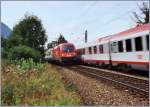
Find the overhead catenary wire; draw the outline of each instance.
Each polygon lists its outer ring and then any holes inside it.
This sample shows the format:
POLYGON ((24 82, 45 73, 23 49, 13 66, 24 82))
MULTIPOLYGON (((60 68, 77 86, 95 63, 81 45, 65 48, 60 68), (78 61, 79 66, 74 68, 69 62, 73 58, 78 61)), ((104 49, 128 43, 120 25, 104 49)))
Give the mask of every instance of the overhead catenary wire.
MULTIPOLYGON (((134 8, 132 9, 131 9, 127 11, 122 14, 122 13, 111 19, 101 24, 98 25, 94 27, 99 28, 97 27, 101 28, 99 30, 98 32, 101 32, 102 30, 102 32, 108 28, 110 26, 107 26, 122 18, 123 17, 127 17, 128 14, 129 18, 131 16, 130 13, 131 13, 136 9, 138 8, 134 8), (99 25, 102 26, 104 27, 99 27, 100 26, 99 25)), ((97 24, 98 20, 102 19, 101 18, 97 18, 93 20, 91 21, 91 19, 89 24, 89 21, 86 21, 86 26, 87 24, 88 26, 91 22, 93 23, 96 22, 97 24)), ((72 28, 76 29, 78 27, 79 29, 79 26, 83 26, 83 23, 85 23, 85 22, 81 22, 80 20, 80 22, 76 24, 76 25, 71 28, 74 29, 72 28)), ((84 34, 83 36, 81 36, 82 34, 78 36, 76 35, 75 34, 76 38, 76 39, 73 40, 79 42, 79 38, 82 39, 84 38, 84 34)), ((95 2, 92 4, 91 4, 87 10, 88 11, 91 7, 92 6, 97 3, 95 2)), ((134 26, 133 23, 131 26, 131 22, 129 22, 130 24, 129 28, 130 26, 130 28, 134 26)), ((78 32, 77 30, 73 33, 71 34, 74 34, 78 32)), ((86 13, 83 14, 84 16, 86 13)), ((79 16, 82 16, 82 13, 81 15, 79 16)), ((130 18, 131 20, 133 19, 131 18, 130 18)), ((85 30, 87 29, 86 27, 85 30)), ((108 12, 107 14, 109 14, 108 12)), ((84 41, 83 39, 82 41, 84 41)))
MULTIPOLYGON (((134 9, 131 9, 126 12, 122 14, 122 13, 117 16, 118 17, 113 18, 106 22, 101 25, 101 24, 99 25, 103 26, 99 31, 100 33, 101 30, 105 30, 105 28, 109 27, 107 26, 114 22, 120 19, 125 16, 125 18, 127 14, 129 14, 137 8, 132 8, 134 9)), ((78 36, 77 39, 74 41, 79 41, 78 37, 79 38, 78 36)), ((101 19, 96 18, 99 19, 97 20, 94 21, 99 22, 97 21, 101 19)), ((98 27, 97 25, 96 28, 98 27)), ((80 37, 81 39, 81 34, 80 37)), ((92 22, 94 22, 93 20, 92 22)))

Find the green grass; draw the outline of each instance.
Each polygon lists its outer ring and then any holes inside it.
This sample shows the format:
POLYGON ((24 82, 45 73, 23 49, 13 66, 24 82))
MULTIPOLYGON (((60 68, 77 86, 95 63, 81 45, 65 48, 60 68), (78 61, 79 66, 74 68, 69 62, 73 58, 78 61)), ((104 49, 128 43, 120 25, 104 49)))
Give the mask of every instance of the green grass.
POLYGON ((6 69, 2 69, 3 73, 2 71, 2 96, 1 101, 2 99, 2 105, 37 105, 41 106, 58 105, 80 105, 80 98, 76 92, 75 91, 73 86, 68 84, 64 84, 61 79, 61 75, 52 68, 50 64, 37 64, 31 61, 26 61, 22 60, 22 62, 17 62, 20 64, 11 64, 4 68, 8 68, 6 69), (32 63, 34 65, 26 64, 28 63, 32 63))

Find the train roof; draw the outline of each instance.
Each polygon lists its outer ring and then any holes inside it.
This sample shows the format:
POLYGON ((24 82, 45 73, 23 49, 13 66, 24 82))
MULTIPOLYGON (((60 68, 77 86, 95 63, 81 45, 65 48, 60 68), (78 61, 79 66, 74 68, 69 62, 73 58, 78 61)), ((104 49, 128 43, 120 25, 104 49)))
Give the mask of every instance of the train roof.
POLYGON ((62 43, 57 46, 64 45, 69 45, 67 44, 71 45, 75 45, 72 43, 62 43))
POLYGON ((145 24, 132 28, 129 29, 115 34, 106 36, 104 37, 98 38, 97 40, 90 42, 82 44, 82 46, 80 46, 80 48, 85 47, 93 46, 101 43, 107 43, 108 41, 115 40, 116 39, 125 37, 129 35, 133 35, 138 33, 145 32, 145 31, 149 32, 149 26, 150 28, 149 24, 150 23, 146 24, 145 24))
POLYGON ((74 44, 72 43, 62 43, 54 47, 54 49, 58 48, 60 45, 60 47, 64 45, 73 45, 74 47, 74 44))
POLYGON ((147 24, 142 25, 132 28, 131 28, 127 30, 120 32, 116 34, 112 35, 110 39, 112 40, 113 38, 113 40, 117 38, 121 38, 129 35, 133 36, 132 35, 136 34, 147 31, 149 32, 149 23, 147 24))
POLYGON ((129 29, 115 34, 109 36, 103 37, 98 39, 99 42, 105 41, 113 39, 117 37, 129 35, 141 32, 148 30, 149 30, 149 23, 147 24, 145 24, 132 28, 129 29))

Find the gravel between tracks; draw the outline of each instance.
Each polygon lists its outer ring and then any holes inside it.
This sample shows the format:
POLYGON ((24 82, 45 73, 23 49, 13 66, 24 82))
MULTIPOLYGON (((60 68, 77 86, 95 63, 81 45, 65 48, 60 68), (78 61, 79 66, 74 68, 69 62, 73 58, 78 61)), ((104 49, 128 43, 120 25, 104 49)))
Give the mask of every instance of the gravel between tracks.
POLYGON ((96 80, 80 74, 76 72, 69 70, 65 68, 59 68, 58 72, 59 71, 61 71, 62 79, 66 82, 74 85, 76 89, 79 93, 81 97, 82 101, 82 105, 106 105, 104 106, 110 105, 115 106, 119 105, 123 105, 142 106, 148 106, 148 99, 140 98, 141 97, 136 98, 132 95, 127 92, 128 91, 123 90, 119 90, 112 86, 109 86, 96 80))

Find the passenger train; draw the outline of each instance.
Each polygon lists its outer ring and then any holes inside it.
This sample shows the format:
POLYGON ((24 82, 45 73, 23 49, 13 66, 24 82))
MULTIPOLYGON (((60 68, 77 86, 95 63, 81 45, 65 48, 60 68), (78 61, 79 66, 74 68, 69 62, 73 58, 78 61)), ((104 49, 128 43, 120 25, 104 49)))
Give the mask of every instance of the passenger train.
POLYGON ((63 43, 61 44, 60 44, 54 47, 47 50, 46 53, 45 59, 48 61, 56 61, 65 63, 68 62, 72 62, 76 60, 75 57, 76 59, 76 50, 75 46, 71 43, 63 43))
POLYGON ((94 64, 98 66, 110 67, 114 67, 125 70, 135 69, 140 70, 149 71, 149 24, 144 24, 124 31, 113 35, 100 38, 94 42, 86 43, 82 45, 77 48, 77 55, 80 56, 80 57, 82 61, 83 62, 87 64, 94 64))

